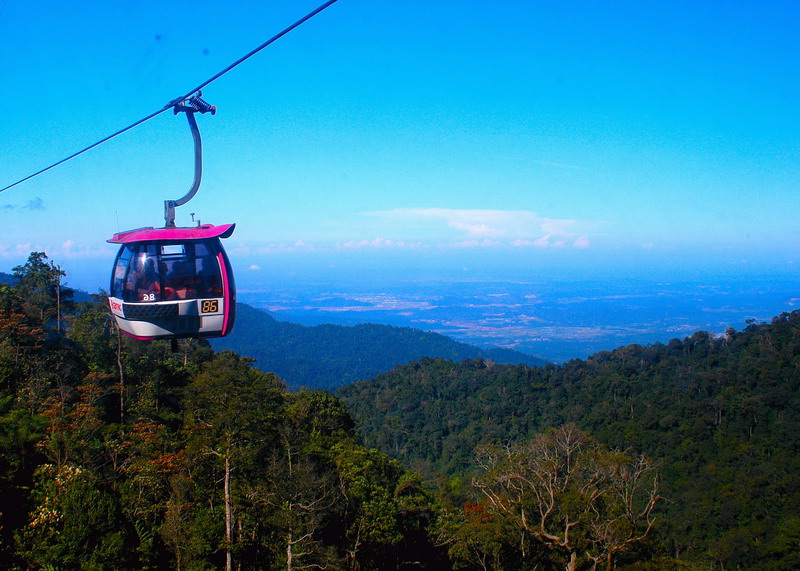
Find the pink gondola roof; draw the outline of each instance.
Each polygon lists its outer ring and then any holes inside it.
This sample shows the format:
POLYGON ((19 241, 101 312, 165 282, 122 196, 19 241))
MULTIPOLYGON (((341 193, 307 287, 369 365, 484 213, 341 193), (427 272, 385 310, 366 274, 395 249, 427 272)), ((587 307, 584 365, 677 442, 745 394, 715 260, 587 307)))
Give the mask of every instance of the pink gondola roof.
POLYGON ((117 233, 106 242, 121 244, 146 241, 198 240, 218 237, 227 238, 231 236, 235 228, 235 224, 229 224, 217 226, 210 224, 204 224, 200 226, 190 227, 160 228, 146 227, 117 233))

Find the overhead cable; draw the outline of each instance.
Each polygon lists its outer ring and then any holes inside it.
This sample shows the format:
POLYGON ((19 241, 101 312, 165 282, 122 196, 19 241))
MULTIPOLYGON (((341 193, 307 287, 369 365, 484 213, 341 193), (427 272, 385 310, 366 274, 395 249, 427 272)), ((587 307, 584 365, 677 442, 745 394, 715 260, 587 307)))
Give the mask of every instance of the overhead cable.
POLYGON ((9 185, 2 188, 0 192, 7 190, 56 167, 108 141, 113 138, 126 132, 172 108, 192 96, 192 95, 259 52, 338 1, 339 0, 329 0, 310 12, 245 55, 182 96, 173 99, 162 108, 100 140, 48 166, 9 185))

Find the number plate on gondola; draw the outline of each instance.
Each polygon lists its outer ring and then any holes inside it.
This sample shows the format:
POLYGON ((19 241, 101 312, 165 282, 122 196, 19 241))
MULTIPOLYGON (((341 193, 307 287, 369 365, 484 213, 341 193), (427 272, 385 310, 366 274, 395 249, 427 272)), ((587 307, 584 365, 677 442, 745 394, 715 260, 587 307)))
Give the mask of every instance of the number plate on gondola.
POLYGON ((219 310, 219 300, 203 300, 201 304, 201 313, 217 313, 219 310))

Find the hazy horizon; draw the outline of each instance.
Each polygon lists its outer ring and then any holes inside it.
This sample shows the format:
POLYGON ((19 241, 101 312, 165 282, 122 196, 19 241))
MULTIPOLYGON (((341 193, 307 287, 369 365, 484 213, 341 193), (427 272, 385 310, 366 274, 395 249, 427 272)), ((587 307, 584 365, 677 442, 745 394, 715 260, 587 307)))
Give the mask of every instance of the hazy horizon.
MULTIPOLYGON (((747 260, 707 260, 664 256, 595 268, 581 264, 580 258, 553 258, 549 264, 511 264, 495 256, 474 256, 469 267, 460 260, 431 253, 414 257, 303 255, 293 254, 260 258, 260 265, 233 253, 239 301, 271 312, 277 319, 306 325, 379 323, 434 331, 476 346, 513 348, 557 363, 632 343, 648 344, 688 336, 700 329, 720 336, 728 327, 743 328, 747 319, 766 320, 800 305, 800 268, 792 263, 757 264, 747 260)), ((53 260, 67 271, 66 285, 94 293, 107 288, 112 257, 107 260, 53 260)))

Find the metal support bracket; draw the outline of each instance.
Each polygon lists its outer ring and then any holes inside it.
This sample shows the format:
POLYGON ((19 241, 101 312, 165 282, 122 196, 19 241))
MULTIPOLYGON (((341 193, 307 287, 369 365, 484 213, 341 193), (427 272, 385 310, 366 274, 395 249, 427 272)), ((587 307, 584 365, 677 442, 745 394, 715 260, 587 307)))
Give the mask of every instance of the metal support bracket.
POLYGON ((185 204, 194 197, 198 190, 202 179, 202 141, 194 115, 196 112, 203 113, 210 112, 213 116, 216 112, 216 107, 209 104, 200 98, 201 93, 197 91, 195 95, 174 105, 174 113, 185 112, 192 133, 194 144, 194 179, 190 190, 182 197, 176 200, 168 200, 164 201, 165 209, 165 227, 175 227, 175 208, 185 204))

